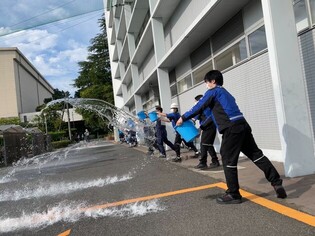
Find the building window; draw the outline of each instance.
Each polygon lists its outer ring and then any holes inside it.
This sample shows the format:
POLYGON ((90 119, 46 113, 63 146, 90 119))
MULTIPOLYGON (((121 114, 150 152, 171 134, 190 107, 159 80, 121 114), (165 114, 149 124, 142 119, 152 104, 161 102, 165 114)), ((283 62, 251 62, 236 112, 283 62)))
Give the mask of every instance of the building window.
POLYGON ((192 87, 192 83, 191 74, 188 75, 184 78, 179 81, 178 84, 178 92, 180 93, 185 91, 189 88, 192 87))
POLYGON ((127 86, 127 95, 130 96, 132 95, 133 89, 133 84, 131 81, 127 86))
POLYGON ((173 70, 169 72, 169 79, 171 94, 171 96, 173 96, 177 95, 177 89, 176 80, 176 76, 175 69, 173 69, 173 70))
POLYGON ((134 114, 132 115, 136 115, 136 113, 135 104, 131 104, 133 105, 130 105, 129 109, 130 113, 134 114))
POLYGON ((171 93, 171 96, 174 96, 178 94, 177 92, 177 88, 176 83, 170 86, 171 93))
POLYGON ((309 27, 307 9, 306 4, 306 0, 293 0, 294 10, 295 19, 296 23, 296 27, 298 32, 309 27))
POLYGON ((212 39, 212 44, 213 52, 215 53, 219 51, 240 37, 244 35, 244 29, 242 13, 241 11, 238 13, 233 17, 224 25, 216 32, 213 34, 212 39))
POLYGON ((137 47, 140 40, 143 34, 147 24, 149 22, 150 16, 150 10, 148 10, 144 18, 143 22, 141 26, 138 34, 135 40, 135 46, 137 47))
POLYGON ((248 38, 250 51, 250 55, 253 55, 267 48, 267 44, 265 30, 265 26, 263 26, 261 27, 249 35, 248 38))
POLYGON ((194 51, 190 54, 190 57, 192 68, 194 68, 201 64, 209 58, 211 57, 210 39, 208 39, 203 43, 194 51))
POLYGON ((219 55, 214 59, 216 69, 221 71, 230 67, 238 63, 247 58, 247 53, 245 39, 242 39, 242 40, 231 47, 219 55))
POLYGON ((315 0, 310 0, 310 7, 312 19, 312 24, 315 24, 315 0))
POLYGON ((142 102, 143 110, 148 111, 155 107, 157 105, 159 105, 159 96, 155 96, 155 95, 154 91, 149 92, 145 93, 142 97, 142 102))
POLYGON ((202 82, 203 82, 205 74, 211 70, 213 70, 212 60, 210 60, 210 61, 206 63, 194 71, 193 70, 192 76, 193 74, 193 83, 194 85, 199 83, 202 82))

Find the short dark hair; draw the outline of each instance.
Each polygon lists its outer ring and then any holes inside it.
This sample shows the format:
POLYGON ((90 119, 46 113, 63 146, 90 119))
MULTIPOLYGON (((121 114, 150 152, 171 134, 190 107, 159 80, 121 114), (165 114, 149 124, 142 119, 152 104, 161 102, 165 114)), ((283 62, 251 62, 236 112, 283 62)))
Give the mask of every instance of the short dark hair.
POLYGON ((204 96, 202 95, 197 95, 195 98, 196 101, 198 101, 204 96))
POLYGON ((223 84, 223 76, 221 72, 217 70, 212 70, 210 71, 205 75, 204 80, 206 82, 212 82, 210 81, 214 80, 216 84, 222 86, 223 84))
POLYGON ((160 106, 155 106, 155 109, 161 112, 163 112, 163 108, 160 106))

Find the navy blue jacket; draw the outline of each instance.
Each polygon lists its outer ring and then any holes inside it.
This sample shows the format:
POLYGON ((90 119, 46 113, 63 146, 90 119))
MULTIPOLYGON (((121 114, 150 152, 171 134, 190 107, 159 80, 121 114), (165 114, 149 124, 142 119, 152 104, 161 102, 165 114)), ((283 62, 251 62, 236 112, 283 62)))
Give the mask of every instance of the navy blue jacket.
POLYGON ((212 126, 214 122, 213 122, 211 109, 208 106, 206 109, 202 111, 202 113, 194 117, 195 120, 199 120, 200 125, 200 129, 204 130, 212 126))
POLYGON ((209 107, 212 111, 213 119, 220 133, 225 129, 233 125, 235 121, 243 119, 245 122, 245 120, 237 105, 234 97, 224 88, 220 86, 216 86, 215 88, 207 90, 203 97, 200 99, 196 105, 192 107, 189 111, 182 115, 183 122, 194 117, 199 114, 205 110, 209 107))
POLYGON ((177 120, 178 121, 181 116, 178 112, 174 113, 170 113, 166 114, 168 116, 166 116, 172 123, 173 129, 176 125, 177 120))

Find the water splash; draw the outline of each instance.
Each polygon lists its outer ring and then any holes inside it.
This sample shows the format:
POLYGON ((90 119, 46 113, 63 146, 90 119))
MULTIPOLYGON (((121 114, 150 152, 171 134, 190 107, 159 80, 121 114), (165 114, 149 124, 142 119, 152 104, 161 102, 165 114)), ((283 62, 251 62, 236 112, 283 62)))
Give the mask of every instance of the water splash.
POLYGON ((14 167, 11 171, 0 179, 0 184, 3 183, 11 182, 13 180, 12 178, 14 175, 16 171, 16 170, 14 167))
POLYGON ((24 157, 20 159, 12 164, 13 168, 4 176, 0 179, 0 183, 5 183, 10 182, 15 180, 14 176, 20 171, 25 170, 29 168, 33 168, 36 169, 40 174, 41 172, 41 168, 46 164, 54 161, 56 164, 68 158, 68 155, 70 151, 75 150, 79 147, 85 144, 81 143, 77 143, 79 144, 72 145, 64 149, 57 150, 53 152, 45 153, 35 156, 31 158, 26 158, 24 157))
POLYGON ((45 183, 41 183, 41 185, 37 185, 32 187, 26 186, 23 190, 9 191, 2 191, 0 195, 0 202, 7 201, 15 201, 23 199, 27 199, 38 198, 46 196, 54 196, 62 194, 67 194, 76 191, 94 187, 101 187, 112 184, 125 181, 132 179, 131 175, 129 174, 119 177, 117 176, 104 178, 100 178, 95 180, 83 182, 72 182, 68 183, 62 182, 57 184, 45 183))
POLYGON ((20 217, 12 218, 8 218, 0 217, 0 233, 5 233, 22 230, 39 228, 49 226, 61 221, 68 222, 75 222, 82 218, 89 217, 95 218, 106 217, 126 217, 130 218, 133 217, 142 216, 150 213, 154 213, 165 210, 165 207, 159 205, 158 200, 151 200, 151 201, 129 204, 119 207, 108 208, 98 209, 87 208, 86 203, 68 202, 64 202, 60 203, 56 206, 49 208, 45 211, 26 214, 27 213, 23 213, 20 217))
POLYGON ((155 124, 151 122, 147 119, 145 122, 140 120, 132 114, 116 107, 113 105, 102 100, 97 99, 83 98, 65 98, 63 99, 54 100, 48 103, 46 107, 42 112, 49 107, 59 103, 65 102, 71 104, 73 107, 85 110, 94 112, 102 118, 108 120, 108 125, 117 128, 122 131, 129 130, 136 131, 137 135, 140 142, 141 143, 146 145, 145 139, 155 141, 155 134, 154 130, 155 124))

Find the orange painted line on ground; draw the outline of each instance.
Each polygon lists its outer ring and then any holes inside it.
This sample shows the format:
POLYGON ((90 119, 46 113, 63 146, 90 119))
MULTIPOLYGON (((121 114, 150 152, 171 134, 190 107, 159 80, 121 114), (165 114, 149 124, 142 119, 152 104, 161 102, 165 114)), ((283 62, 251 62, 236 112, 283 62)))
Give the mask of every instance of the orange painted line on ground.
POLYGON ((66 236, 70 235, 71 231, 71 229, 68 230, 58 235, 59 236, 66 236))
MULTIPOLYGON (((312 226, 315 227, 315 216, 310 215, 299 211, 280 204, 269 200, 259 196, 251 193, 244 190, 240 189, 240 192, 243 197, 257 204, 265 207, 281 214, 299 221, 312 226)), ((223 189, 227 189, 227 188, 226 184, 221 182, 217 184, 217 187, 219 187, 223 189)))
POLYGON ((141 201, 145 201, 149 200, 154 199, 165 197, 182 194, 191 192, 198 191, 210 188, 217 187, 217 184, 209 184, 211 185, 207 185, 196 187, 185 189, 169 192, 159 194, 148 196, 137 198, 125 200, 117 202, 109 203, 95 206, 82 209, 83 210, 93 210, 111 207, 123 205, 141 201))
MULTIPOLYGON (((312 226, 315 226, 315 216, 310 215, 293 209, 272 201, 251 193, 244 190, 240 189, 240 192, 243 197, 257 204, 272 210, 281 214, 299 221, 312 226)), ((82 211, 104 209, 105 208, 119 206, 127 204, 155 199, 171 196, 192 192, 203 190, 216 187, 226 190, 228 186, 222 182, 218 183, 196 187, 169 192, 153 195, 131 199, 110 203, 84 208, 81 209, 82 211)), ((62 233, 57 236, 68 236, 72 230, 68 230, 62 233)))

